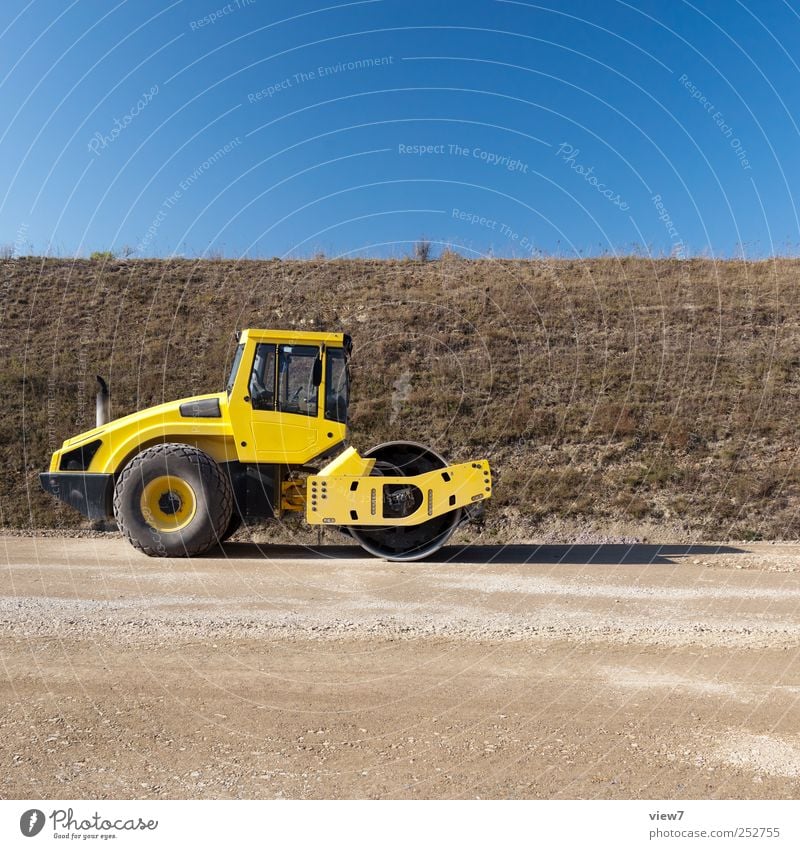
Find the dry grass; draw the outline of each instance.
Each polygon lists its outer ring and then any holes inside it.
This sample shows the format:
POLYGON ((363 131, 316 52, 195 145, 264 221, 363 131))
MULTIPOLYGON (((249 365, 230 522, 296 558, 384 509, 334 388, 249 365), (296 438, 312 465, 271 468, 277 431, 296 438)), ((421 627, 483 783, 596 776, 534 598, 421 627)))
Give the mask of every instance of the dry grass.
POLYGON ((800 263, 788 259, 763 263, 661 260, 633 257, 584 260, 296 261, 77 261, 26 259, 2 261, 2 350, 0 372, 5 410, 0 429, 5 474, 0 481, 0 524, 16 527, 69 526, 79 518, 39 492, 35 473, 46 466, 49 453, 65 438, 92 425, 95 373, 110 377, 115 416, 165 400, 222 387, 234 345, 233 330, 247 326, 347 329, 355 341, 353 442, 362 448, 389 438, 413 438, 433 445, 455 460, 477 454, 490 456, 499 479, 487 526, 510 533, 534 533, 541 522, 556 517, 600 526, 619 521, 659 523, 673 535, 698 534, 710 538, 797 538, 800 534, 800 473, 797 456, 800 379, 800 263))

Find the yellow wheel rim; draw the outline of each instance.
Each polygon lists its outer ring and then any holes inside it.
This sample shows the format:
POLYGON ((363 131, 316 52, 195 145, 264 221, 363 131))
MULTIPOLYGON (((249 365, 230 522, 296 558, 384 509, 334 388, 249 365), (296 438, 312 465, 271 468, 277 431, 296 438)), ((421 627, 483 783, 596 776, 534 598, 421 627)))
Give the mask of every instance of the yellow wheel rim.
POLYGON ((162 475, 147 483, 143 489, 140 502, 142 514, 149 525, 161 532, 173 532, 181 530, 189 524, 196 513, 197 501, 194 490, 186 481, 172 475, 162 475))

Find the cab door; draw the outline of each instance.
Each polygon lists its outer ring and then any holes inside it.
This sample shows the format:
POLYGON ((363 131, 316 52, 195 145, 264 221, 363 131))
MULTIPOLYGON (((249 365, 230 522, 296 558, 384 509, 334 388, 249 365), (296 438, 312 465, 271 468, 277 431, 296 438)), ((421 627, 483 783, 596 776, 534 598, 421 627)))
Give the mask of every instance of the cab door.
POLYGON ((247 394, 242 400, 250 408, 241 410, 240 418, 246 414, 249 420, 246 426, 250 440, 240 440, 239 455, 243 461, 262 463, 303 463, 316 455, 320 441, 320 386, 314 386, 315 363, 320 355, 319 347, 311 345, 256 343, 247 385, 247 394))

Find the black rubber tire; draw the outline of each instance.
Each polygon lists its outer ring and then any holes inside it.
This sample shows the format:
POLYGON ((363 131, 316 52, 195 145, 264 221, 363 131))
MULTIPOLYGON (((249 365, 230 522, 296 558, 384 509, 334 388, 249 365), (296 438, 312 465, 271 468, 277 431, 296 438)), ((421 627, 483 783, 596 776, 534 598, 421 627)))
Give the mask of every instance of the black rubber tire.
POLYGON ((144 450, 130 461, 116 481, 113 504, 115 517, 120 529, 134 547, 150 556, 183 557, 203 554, 220 541, 231 520, 233 505, 233 497, 229 479, 211 457, 194 447, 176 443, 165 443, 144 450), (197 502, 194 515, 188 524, 180 530, 160 531, 149 524, 142 512, 141 495, 146 484, 158 477, 166 474, 183 480, 192 488, 197 502))
POLYGON ((242 526, 243 522, 241 517, 238 513, 233 512, 227 527, 220 539, 220 543, 224 543, 242 526))
MULTIPOLYGON (((349 532, 362 548, 373 555, 390 561, 401 562, 415 561, 428 557, 444 545, 461 522, 462 512, 460 508, 413 526, 375 527, 350 526, 349 532)), ((373 474, 383 474, 379 467, 383 464, 386 475, 413 476, 447 466, 446 461, 437 453, 428 447, 412 442, 390 442, 376 446, 363 454, 364 458, 376 458, 376 464, 373 474)))

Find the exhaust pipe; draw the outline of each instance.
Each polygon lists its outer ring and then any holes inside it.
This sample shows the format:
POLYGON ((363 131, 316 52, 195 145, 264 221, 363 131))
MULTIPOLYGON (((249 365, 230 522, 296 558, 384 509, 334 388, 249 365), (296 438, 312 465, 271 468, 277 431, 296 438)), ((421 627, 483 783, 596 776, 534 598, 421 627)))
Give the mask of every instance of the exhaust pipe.
POLYGON ((97 376, 98 391, 96 397, 96 426, 99 427, 107 423, 110 418, 110 395, 108 387, 102 376, 97 376))

